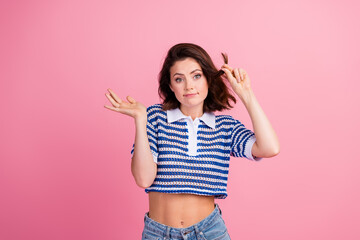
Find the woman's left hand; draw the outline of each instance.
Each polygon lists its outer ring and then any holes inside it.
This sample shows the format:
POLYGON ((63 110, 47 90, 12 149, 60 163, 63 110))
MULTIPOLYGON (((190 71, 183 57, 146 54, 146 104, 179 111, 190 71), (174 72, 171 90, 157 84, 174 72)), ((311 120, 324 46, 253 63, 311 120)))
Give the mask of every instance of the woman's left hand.
POLYGON ((224 64, 221 69, 225 72, 226 76, 226 77, 229 81, 234 92, 238 95, 241 100, 245 103, 249 100, 251 94, 253 94, 250 82, 248 75, 244 69, 238 68, 231 68, 228 64, 224 64))

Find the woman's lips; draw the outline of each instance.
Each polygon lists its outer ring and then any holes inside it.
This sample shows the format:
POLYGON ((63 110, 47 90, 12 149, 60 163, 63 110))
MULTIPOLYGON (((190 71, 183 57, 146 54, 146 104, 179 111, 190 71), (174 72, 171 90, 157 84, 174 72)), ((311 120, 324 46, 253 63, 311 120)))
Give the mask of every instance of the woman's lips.
POLYGON ((187 97, 191 97, 197 95, 197 93, 192 93, 194 94, 186 94, 183 96, 187 97))

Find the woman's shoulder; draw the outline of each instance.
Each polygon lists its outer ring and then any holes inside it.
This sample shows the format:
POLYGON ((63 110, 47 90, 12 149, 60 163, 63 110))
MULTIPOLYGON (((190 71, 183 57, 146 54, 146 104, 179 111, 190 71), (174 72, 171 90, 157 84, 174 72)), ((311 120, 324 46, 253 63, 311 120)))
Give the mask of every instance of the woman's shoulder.
POLYGON ((149 121, 153 123, 158 120, 159 116, 161 118, 164 118, 166 114, 166 111, 163 110, 162 107, 164 105, 156 103, 158 104, 154 104, 147 107, 147 116, 149 121))
POLYGON ((147 111, 148 115, 150 113, 157 113, 165 111, 162 108, 163 105, 158 103, 156 104, 154 104, 147 107, 147 111))
POLYGON ((241 124, 241 122, 237 119, 236 119, 232 116, 230 115, 222 114, 220 115, 215 115, 215 117, 216 125, 220 126, 221 125, 232 125, 241 124))
POLYGON ((216 121, 225 121, 232 122, 236 120, 237 119, 234 119, 231 115, 221 114, 219 115, 215 115, 216 121))

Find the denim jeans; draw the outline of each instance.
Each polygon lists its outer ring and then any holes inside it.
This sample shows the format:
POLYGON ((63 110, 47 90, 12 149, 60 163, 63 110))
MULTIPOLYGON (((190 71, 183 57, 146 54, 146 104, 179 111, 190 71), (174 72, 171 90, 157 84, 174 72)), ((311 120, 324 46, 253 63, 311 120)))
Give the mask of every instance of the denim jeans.
POLYGON ((221 210, 218 204, 216 204, 213 212, 204 219, 197 223, 189 227, 185 228, 176 228, 165 225, 155 221, 149 217, 149 212, 145 213, 144 220, 144 228, 142 234, 142 240, 158 240, 162 239, 171 240, 179 240, 183 239, 190 240, 231 240, 227 230, 224 220, 223 221, 221 210))

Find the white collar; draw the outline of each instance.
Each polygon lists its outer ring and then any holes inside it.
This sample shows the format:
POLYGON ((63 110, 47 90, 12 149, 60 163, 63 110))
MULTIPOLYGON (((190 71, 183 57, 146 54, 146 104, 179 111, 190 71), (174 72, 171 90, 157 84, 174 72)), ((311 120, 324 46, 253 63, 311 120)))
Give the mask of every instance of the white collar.
MULTIPOLYGON (((191 118, 192 117, 184 115, 179 108, 177 108, 175 109, 167 110, 167 122, 170 123, 171 123, 183 118, 191 118)), ((202 120, 205 124, 214 129, 215 129, 215 115, 213 112, 207 113, 209 112, 205 112, 200 118, 197 118, 194 120, 198 119, 202 120)))

